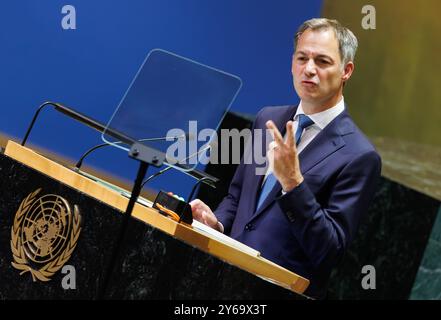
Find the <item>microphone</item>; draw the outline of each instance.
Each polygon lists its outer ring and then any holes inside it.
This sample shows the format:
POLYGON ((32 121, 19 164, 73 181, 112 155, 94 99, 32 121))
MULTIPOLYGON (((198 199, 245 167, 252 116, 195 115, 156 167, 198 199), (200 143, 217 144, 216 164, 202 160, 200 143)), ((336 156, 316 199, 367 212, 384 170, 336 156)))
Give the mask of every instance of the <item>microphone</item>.
MULTIPOLYGON (((24 146, 37 119, 42 109, 48 106, 52 106, 56 110, 96 130, 101 133, 105 131, 110 136, 116 139, 118 143, 122 143, 130 145, 136 140, 114 129, 110 128, 96 120, 57 102, 47 101, 40 105, 37 109, 21 143, 22 146, 24 146)), ((211 186, 215 187, 214 185, 210 185, 210 182, 215 183, 220 180, 196 169, 191 170, 191 166, 178 163, 174 165, 190 171, 183 171, 198 180, 208 176, 208 179, 203 182, 211 186)), ((193 135, 186 133, 185 135, 186 139, 194 139, 193 135)), ((165 138, 162 137, 158 138, 152 138, 161 140, 165 138)), ((199 150, 197 154, 207 149, 199 150)), ((194 156, 195 154, 189 156, 189 158, 194 156)), ((97 145, 95 149, 99 148, 97 145)), ((92 149, 89 153, 93 151, 92 149)))
POLYGON ((84 124, 100 132, 101 133, 105 131, 107 132, 107 134, 122 142, 130 145, 135 139, 133 139, 124 134, 113 129, 107 127, 98 121, 87 116, 68 107, 56 102, 48 101, 39 106, 28 128, 22 141, 21 145, 24 146, 28 138, 38 116, 42 109, 49 105, 54 107, 54 109, 84 124))
MULTIPOLYGON (((110 143, 106 142, 95 146, 86 151, 80 158, 76 164, 75 166, 75 170, 78 171, 82 165, 82 164, 84 160, 89 154, 98 149, 115 144, 124 144, 124 142, 120 141, 115 141, 117 142, 110 143)), ((170 141, 176 141, 182 138, 189 140, 190 136, 190 134, 186 133, 179 136, 148 138, 137 140, 138 142, 153 141, 167 140, 170 141)))

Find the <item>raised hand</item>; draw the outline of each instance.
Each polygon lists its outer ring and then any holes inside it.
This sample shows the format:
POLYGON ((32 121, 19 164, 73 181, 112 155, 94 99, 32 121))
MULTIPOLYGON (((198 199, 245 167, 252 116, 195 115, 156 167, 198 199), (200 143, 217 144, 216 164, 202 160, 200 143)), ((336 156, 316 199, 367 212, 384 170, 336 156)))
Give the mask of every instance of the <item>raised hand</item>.
POLYGON ((269 129, 274 140, 267 154, 270 163, 270 167, 273 168, 273 173, 280 183, 285 192, 289 192, 303 181, 303 177, 301 173, 299 161, 293 130, 293 121, 288 121, 286 125, 287 134, 285 141, 273 121, 270 120, 266 122, 266 127, 269 129))

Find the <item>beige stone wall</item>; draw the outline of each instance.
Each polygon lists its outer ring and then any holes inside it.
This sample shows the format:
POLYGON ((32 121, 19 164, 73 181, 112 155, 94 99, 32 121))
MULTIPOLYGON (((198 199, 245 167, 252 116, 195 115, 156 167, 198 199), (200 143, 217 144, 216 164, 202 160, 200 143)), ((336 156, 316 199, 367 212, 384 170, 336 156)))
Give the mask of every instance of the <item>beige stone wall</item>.
POLYGON ((371 137, 385 137, 441 147, 441 1, 437 0, 410 1, 404 0, 325 0, 322 12, 323 17, 335 18, 355 32, 359 40, 359 48, 356 58, 355 72, 346 89, 345 96, 351 113, 361 128, 371 137), (376 30, 364 30, 361 25, 362 14, 360 9, 368 3, 376 8, 376 30))
POLYGON ((436 0, 409 1, 405 0, 325 0, 321 16, 336 19, 353 31, 359 39, 359 47, 355 61, 355 71, 346 88, 344 94, 350 113, 358 125, 372 140, 381 154, 383 161, 382 174, 390 179, 433 197, 441 200, 441 16, 441 1, 436 0), (363 17, 362 8, 366 5, 374 5, 376 12, 376 30, 363 30, 361 23, 363 17))

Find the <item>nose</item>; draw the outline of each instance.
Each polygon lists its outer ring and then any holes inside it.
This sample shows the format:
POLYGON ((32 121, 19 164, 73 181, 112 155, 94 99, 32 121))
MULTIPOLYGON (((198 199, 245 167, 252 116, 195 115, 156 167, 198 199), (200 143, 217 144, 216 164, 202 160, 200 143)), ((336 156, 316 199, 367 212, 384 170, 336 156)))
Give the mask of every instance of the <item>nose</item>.
POLYGON ((316 74, 316 66, 313 59, 309 59, 305 67, 305 72, 307 76, 312 76, 316 74))

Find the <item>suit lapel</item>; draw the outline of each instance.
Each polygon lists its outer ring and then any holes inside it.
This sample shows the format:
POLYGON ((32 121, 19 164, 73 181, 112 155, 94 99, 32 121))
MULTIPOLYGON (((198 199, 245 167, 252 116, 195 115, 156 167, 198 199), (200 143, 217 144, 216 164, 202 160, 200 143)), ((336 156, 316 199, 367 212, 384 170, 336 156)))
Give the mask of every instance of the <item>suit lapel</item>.
MULTIPOLYGON (((344 139, 341 137, 344 135, 353 132, 353 127, 345 110, 325 127, 302 151, 299 156, 299 160, 302 174, 306 173, 317 164, 322 161, 345 145, 344 139)), ((256 211, 252 217, 252 219, 264 211, 268 206, 274 202, 277 196, 281 191, 281 185, 277 181, 274 187, 269 194, 260 207, 258 211, 256 211)), ((283 135, 286 130, 285 124, 290 118, 278 119, 280 120, 276 124, 283 135), (283 127, 283 134, 280 125, 281 123, 283 127)), ((256 199, 259 195, 261 183, 260 184, 256 191, 256 199)), ((291 118, 295 115, 296 108, 291 116, 291 118)), ((253 208, 255 210, 256 203, 253 208)), ((259 181, 262 182, 262 177, 259 181)))
POLYGON ((344 146, 345 144, 339 129, 339 126, 341 118, 337 117, 322 130, 303 150, 299 155, 299 160, 302 174, 306 173, 317 164, 344 146))

